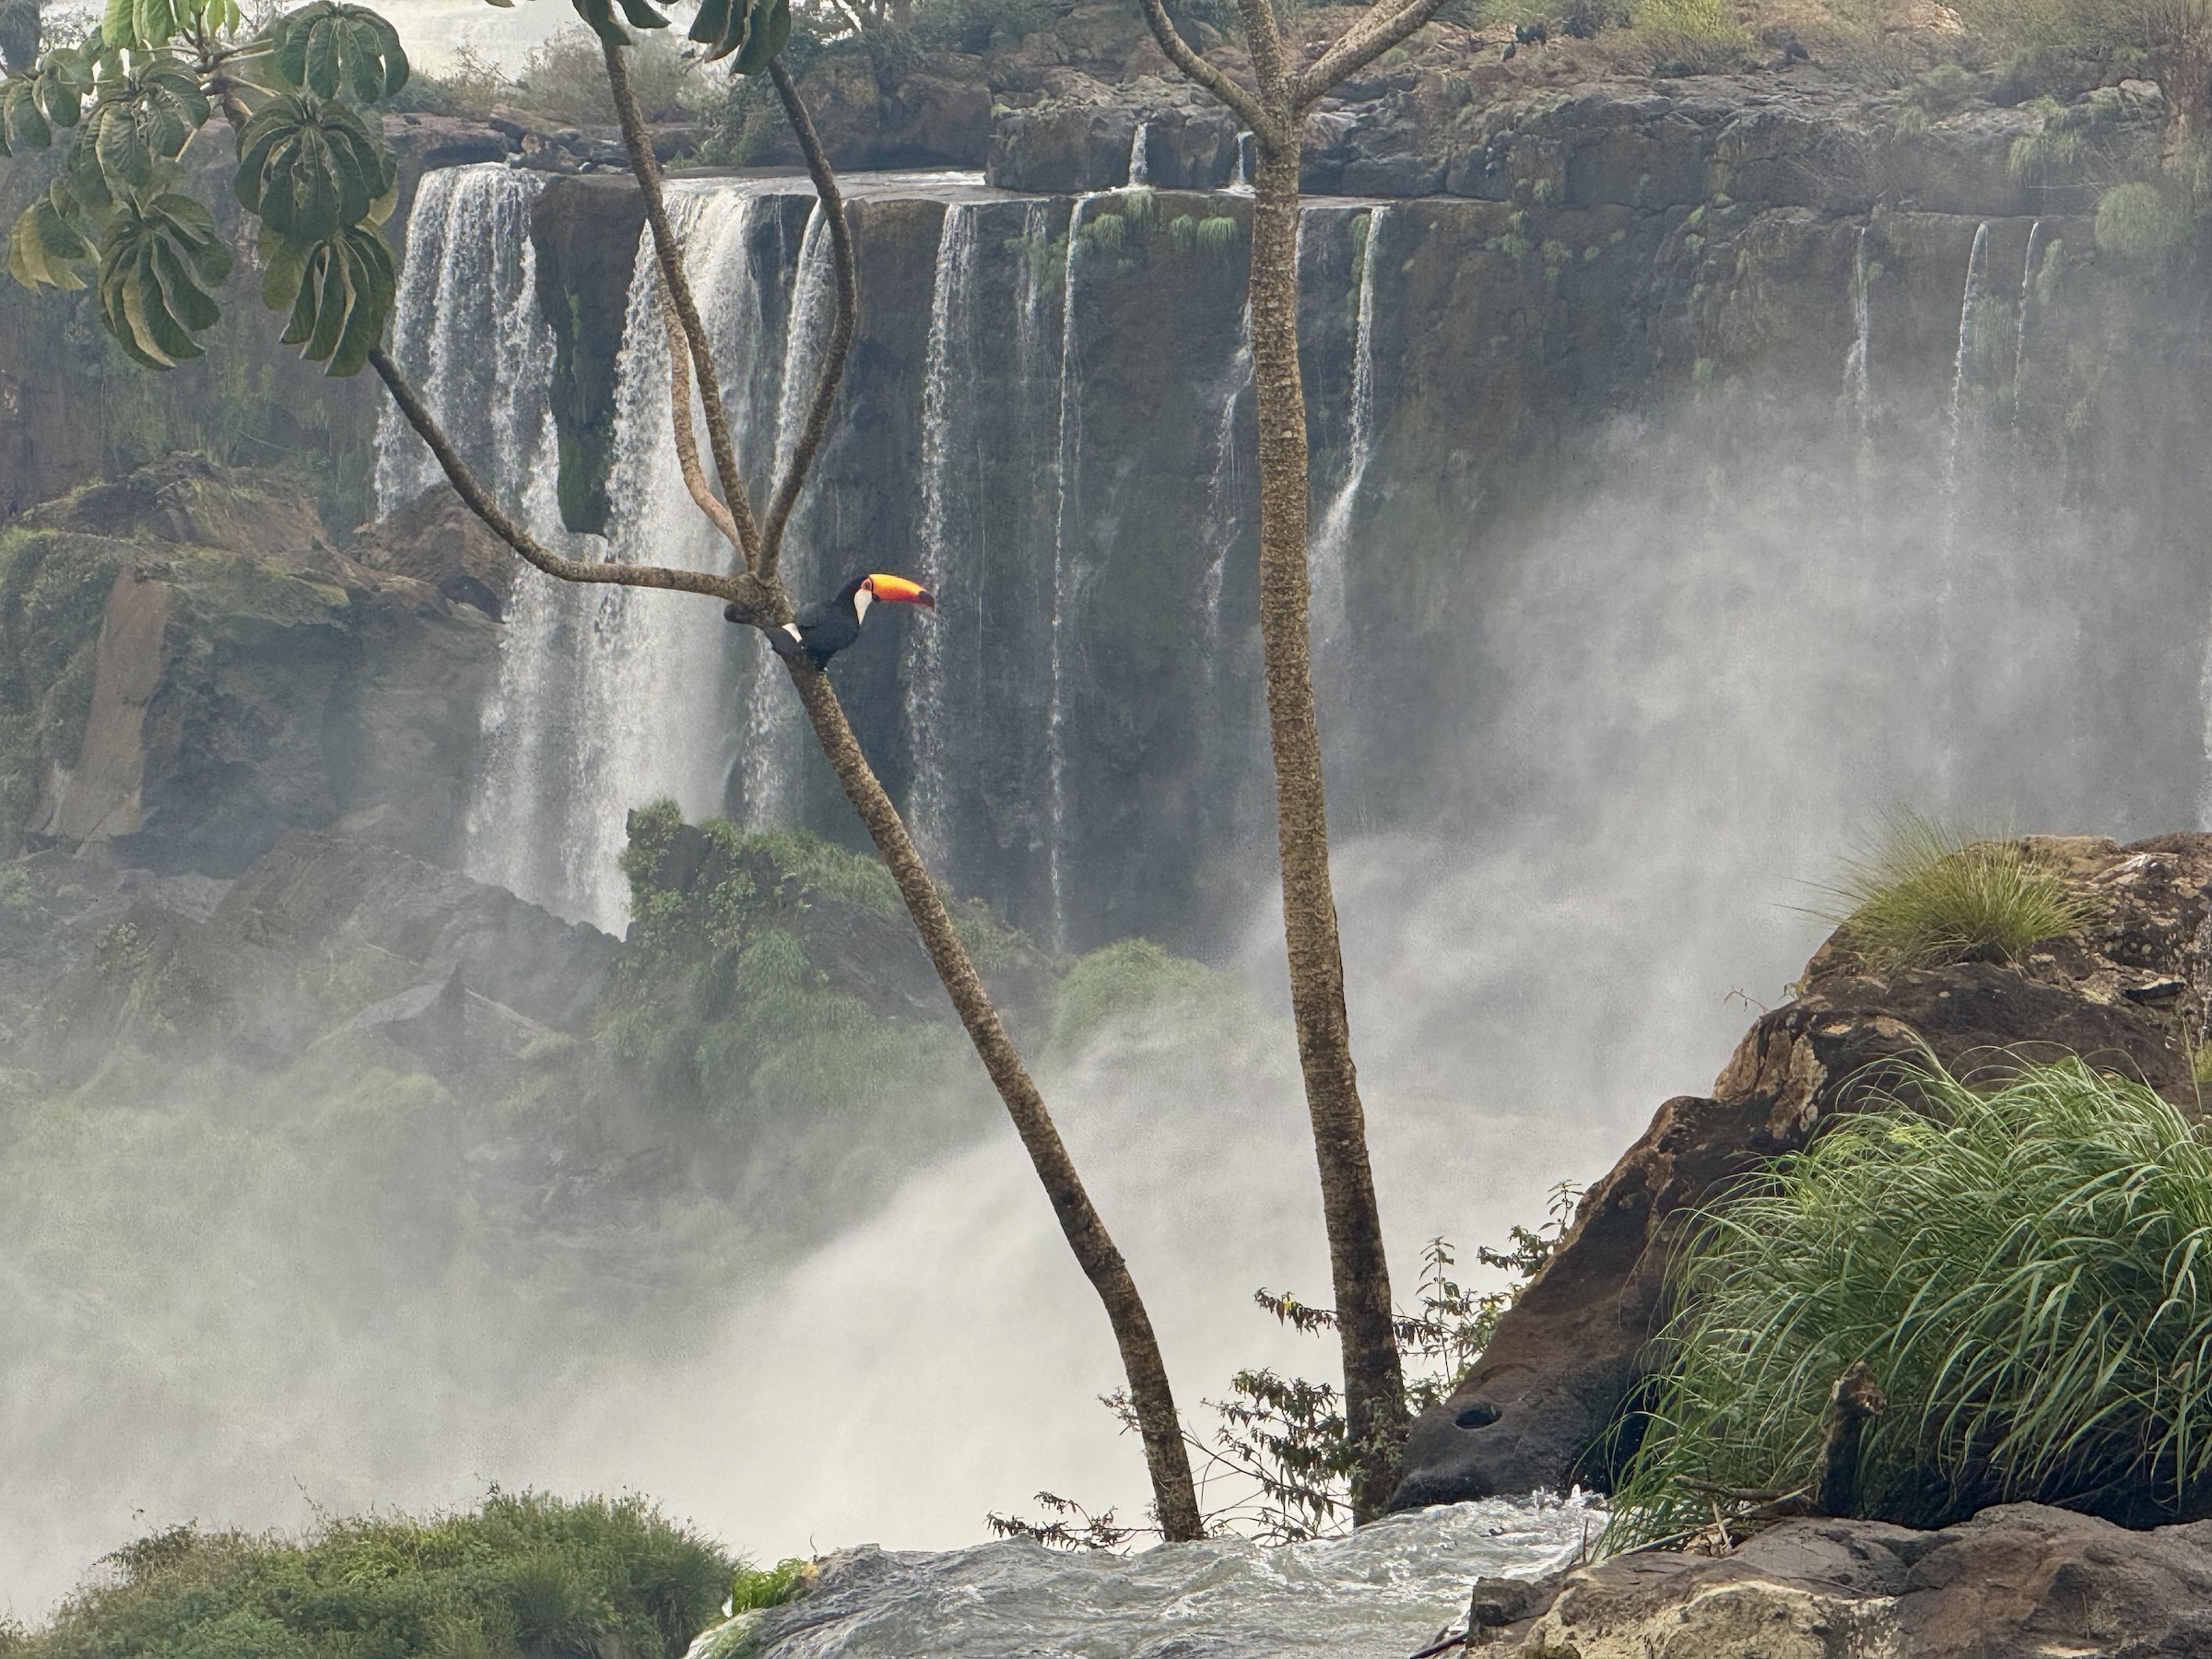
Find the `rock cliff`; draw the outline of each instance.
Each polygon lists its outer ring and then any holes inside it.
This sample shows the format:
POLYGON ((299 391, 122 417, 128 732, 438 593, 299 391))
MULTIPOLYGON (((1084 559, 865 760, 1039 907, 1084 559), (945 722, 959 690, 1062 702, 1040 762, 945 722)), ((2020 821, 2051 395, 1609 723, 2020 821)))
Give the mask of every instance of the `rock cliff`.
POLYGON ((1767 1159, 1802 1147, 1833 1116, 1856 1110, 1889 1063, 1926 1047, 1952 1070, 2000 1072, 2013 1061, 2073 1053, 2142 1079, 2190 1112, 2204 1110, 2192 1067, 2212 996, 2212 836, 2181 833, 2123 847, 2108 841, 2037 839, 2035 844, 2098 904, 2102 920, 2083 937, 2045 943, 2022 962, 1972 962, 1866 978, 1833 939, 1810 962, 1792 1001, 1759 1018, 1708 1095, 1665 1101, 1643 1135, 1584 1196, 1569 1234, 1500 1324, 1495 1339, 1449 1398, 1413 1426, 1397 1507, 1608 1480, 1599 1440, 1630 1399, 1645 1362, 1644 1345, 1664 1316, 1662 1289, 1669 1255, 1669 1221, 1767 1159))

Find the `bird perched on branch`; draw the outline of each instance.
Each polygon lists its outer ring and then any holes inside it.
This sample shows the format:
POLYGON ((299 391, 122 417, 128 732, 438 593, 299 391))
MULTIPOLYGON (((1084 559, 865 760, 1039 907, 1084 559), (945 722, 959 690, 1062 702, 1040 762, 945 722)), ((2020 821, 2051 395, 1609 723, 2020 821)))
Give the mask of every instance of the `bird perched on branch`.
POLYGON ((830 658, 856 641, 870 606, 877 602, 914 605, 934 609, 935 600, 928 590, 902 577, 880 572, 853 577, 830 599, 803 606, 783 628, 767 630, 771 644, 780 656, 804 656, 818 669, 825 667, 830 658))

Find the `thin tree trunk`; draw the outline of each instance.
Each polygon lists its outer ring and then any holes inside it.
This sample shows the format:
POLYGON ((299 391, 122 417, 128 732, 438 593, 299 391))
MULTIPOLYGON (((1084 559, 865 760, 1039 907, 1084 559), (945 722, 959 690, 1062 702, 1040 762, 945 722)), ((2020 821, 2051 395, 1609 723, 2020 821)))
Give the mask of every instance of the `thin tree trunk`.
POLYGON ((825 672, 784 659, 821 748, 895 880, 940 979, 1016 1127, 1073 1253, 1105 1307, 1121 1355, 1145 1449, 1161 1534, 1171 1542, 1204 1536, 1188 1457, 1167 1373, 1151 1324, 1128 1267, 1090 1201, 1040 1092, 1013 1044, 895 807, 869 765, 825 672))
MULTIPOLYGON (((380 347, 370 358, 408 422, 428 443, 462 500, 523 559, 556 579, 681 589, 724 598, 734 619, 772 628, 792 613, 776 565, 784 529, 826 429, 857 312, 854 262, 835 180, 799 95, 779 60, 771 68, 830 222, 839 287, 839 327, 817 383, 806 433, 775 490, 765 532, 756 527, 723 418, 713 361, 662 199, 657 171, 619 48, 608 41, 604 55, 635 174, 644 193, 663 279, 664 320, 671 335, 672 424, 687 489, 747 568, 727 575, 574 561, 551 554, 500 510, 445 437, 435 418, 380 347), (728 507, 721 512, 698 461, 685 360, 700 373, 711 446, 728 507)), ((1040 1092, 1009 1037, 898 813, 872 770, 824 672, 784 659, 819 744, 898 885, 935 968, 1016 1128, 1075 1256, 1103 1303, 1120 1352, 1153 1487, 1155 1512, 1165 1540, 1190 1541, 1205 1535, 1182 1433, 1158 1341, 1131 1273, 1091 1203, 1040 1092)))
POLYGON ((1378 1515, 1393 1487, 1406 1420, 1386 1259, 1350 1042, 1341 949, 1331 874, 1321 739, 1311 675, 1308 445, 1298 335, 1297 230, 1300 206, 1298 150, 1262 145, 1253 207, 1250 288, 1260 485, 1259 609, 1276 790, 1288 963, 1300 1054, 1319 1172, 1343 1358, 1347 1430, 1359 1454, 1352 1492, 1356 1521, 1378 1515))

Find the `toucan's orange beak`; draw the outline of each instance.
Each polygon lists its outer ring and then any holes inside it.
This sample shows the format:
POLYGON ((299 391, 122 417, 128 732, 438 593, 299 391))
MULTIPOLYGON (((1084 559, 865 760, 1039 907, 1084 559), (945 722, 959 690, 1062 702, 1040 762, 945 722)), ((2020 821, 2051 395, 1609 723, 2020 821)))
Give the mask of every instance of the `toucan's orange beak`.
POLYGON ((930 592, 915 582, 895 575, 877 573, 869 577, 870 590, 878 602, 907 603, 934 609, 935 600, 930 592))

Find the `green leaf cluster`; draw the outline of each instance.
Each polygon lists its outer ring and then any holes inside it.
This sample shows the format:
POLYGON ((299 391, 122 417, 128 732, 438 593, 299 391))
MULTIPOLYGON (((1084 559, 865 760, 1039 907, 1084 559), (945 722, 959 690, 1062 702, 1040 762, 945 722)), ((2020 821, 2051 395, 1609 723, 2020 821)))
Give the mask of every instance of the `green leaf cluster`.
POLYGON ((374 11, 339 0, 312 0, 244 41, 236 0, 111 0, 101 23, 80 46, 47 53, 32 74, 0 82, 0 153, 53 147, 56 129, 79 129, 48 190, 20 215, 9 236, 9 270, 26 287, 95 288, 103 324, 135 361, 159 370, 204 354, 196 337, 220 321, 217 293, 233 264, 211 205, 194 196, 179 158, 218 110, 237 129, 236 200, 260 222, 265 300, 288 316, 284 340, 338 376, 357 372, 381 337, 396 297, 396 265, 380 230, 394 203, 396 162, 365 109, 404 88, 411 72, 395 29, 374 11))
POLYGON ((787 45, 793 26, 789 0, 704 0, 689 31, 689 40, 705 46, 707 62, 730 59, 733 73, 748 76, 761 72, 787 45))

